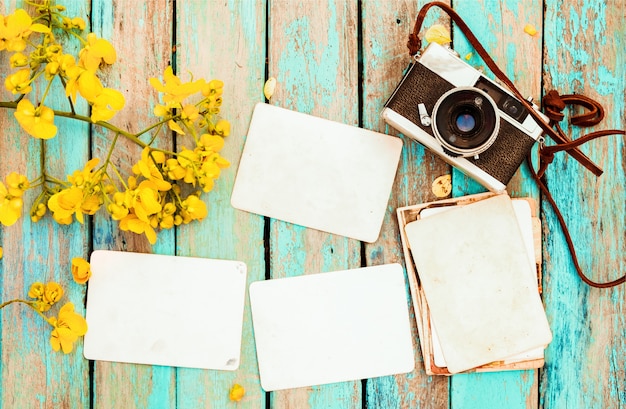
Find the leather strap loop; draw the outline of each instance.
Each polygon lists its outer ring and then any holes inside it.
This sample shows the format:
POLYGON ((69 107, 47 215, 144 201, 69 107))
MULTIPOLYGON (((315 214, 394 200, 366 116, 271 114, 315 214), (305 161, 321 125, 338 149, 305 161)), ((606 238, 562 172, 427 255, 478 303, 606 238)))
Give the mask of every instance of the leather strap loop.
POLYGON ((564 117, 563 111, 567 105, 578 105, 588 109, 586 113, 575 115, 571 117, 570 122, 572 125, 588 127, 596 125, 601 122, 604 117, 604 109, 597 101, 582 95, 559 95, 557 91, 551 90, 546 94, 542 100, 542 105, 545 113, 552 122, 560 122, 564 117))
POLYGON ((592 126, 598 124, 604 117, 604 110, 600 104, 592 99, 581 95, 560 95, 555 91, 549 91, 542 101, 545 113, 549 120, 548 124, 523 97, 512 82, 497 65, 459 15, 446 3, 435 1, 423 6, 419 11, 413 31, 409 36, 407 46, 411 56, 417 54, 421 48, 421 41, 419 34, 426 15, 429 9, 436 6, 443 10, 457 25, 480 56, 497 78, 504 83, 515 96, 519 99, 542 129, 557 144, 553 146, 539 146, 539 169, 536 173, 529 155, 527 161, 531 175, 555 213, 565 237, 570 254, 575 268, 582 281, 593 287, 600 288, 609 288, 626 282, 626 275, 609 282, 601 283, 589 279, 584 273, 579 265, 574 245, 563 216, 549 190, 544 177, 548 165, 553 161, 555 152, 565 151, 577 160, 598 177, 603 171, 578 149, 580 145, 597 138, 610 135, 625 135, 623 130, 609 130, 592 132, 573 141, 564 133, 558 123, 564 118, 563 111, 567 105, 581 106, 588 111, 572 116, 570 120, 571 124, 577 126, 592 126))

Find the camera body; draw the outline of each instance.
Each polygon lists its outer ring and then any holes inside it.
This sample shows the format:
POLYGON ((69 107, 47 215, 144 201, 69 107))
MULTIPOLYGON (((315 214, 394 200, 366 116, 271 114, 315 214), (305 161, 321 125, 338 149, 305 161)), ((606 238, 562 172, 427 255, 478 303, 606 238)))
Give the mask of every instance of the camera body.
POLYGON ((381 114, 387 123, 405 135, 417 141, 463 172, 477 181, 491 191, 498 193, 504 192, 508 183, 534 144, 543 135, 543 130, 535 121, 523 104, 509 92, 460 59, 454 51, 432 42, 417 59, 411 64, 403 78, 387 102, 381 114))

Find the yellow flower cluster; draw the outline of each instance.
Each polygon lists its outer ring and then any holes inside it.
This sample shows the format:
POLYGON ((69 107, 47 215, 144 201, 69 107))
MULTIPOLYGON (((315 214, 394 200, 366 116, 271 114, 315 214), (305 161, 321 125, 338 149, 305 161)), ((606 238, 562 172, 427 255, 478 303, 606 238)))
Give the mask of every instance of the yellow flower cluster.
POLYGON ((44 104, 50 85, 57 76, 65 88, 65 94, 75 102, 78 93, 91 105, 91 122, 106 121, 112 118, 125 104, 124 96, 118 91, 104 87, 97 75, 97 71, 103 66, 113 64, 117 58, 115 48, 107 41, 89 32, 84 39, 81 35, 86 26, 85 20, 78 17, 70 18, 62 15, 63 6, 52 6, 48 0, 38 7, 40 14, 35 19, 46 23, 34 23, 30 15, 24 9, 17 9, 12 15, 0 16, 0 50, 14 52, 9 59, 11 67, 18 70, 5 79, 5 88, 12 93, 22 96, 16 106, 15 116, 18 122, 27 133, 40 139, 50 139, 56 135, 57 129, 54 123, 55 114, 53 110, 44 104), (80 39, 83 46, 78 55, 78 62, 73 55, 64 52, 63 46, 58 42, 56 32, 61 32, 61 37, 74 36, 80 39), (24 96, 33 92, 33 83, 41 77, 46 83, 44 95, 32 99, 41 101, 36 105, 24 96), (34 33, 38 33, 42 38, 36 40, 30 37, 34 33))
POLYGON ((28 293, 29 297, 36 300, 32 303, 39 312, 47 312, 54 304, 60 300, 64 293, 63 289, 57 282, 49 282, 45 284, 38 282, 34 282, 31 286, 28 293))
POLYGON ((68 224, 75 220, 83 224, 85 216, 92 216, 103 206, 114 220, 119 221, 121 230, 144 234, 153 245, 158 231, 205 218, 208 212, 206 204, 200 199, 201 193, 211 191, 221 172, 230 163, 219 154, 230 131, 229 121, 219 118, 224 84, 218 80, 192 79, 186 82, 179 78, 170 66, 166 68, 162 79, 150 78, 149 83, 162 95, 161 102, 153 110, 159 122, 136 134, 126 132, 107 122, 125 105, 124 96, 117 90, 104 87, 98 76, 101 68, 117 61, 116 51, 112 44, 92 33, 83 34, 86 24, 82 18, 63 16, 64 7, 45 0, 34 9, 40 14, 32 18, 22 8, 7 16, 0 16, 0 50, 11 52, 9 63, 16 71, 5 79, 5 89, 19 96, 15 104, 15 119, 30 136, 46 140, 56 136, 55 114, 95 123, 116 133, 104 164, 95 158, 88 161, 82 170, 77 170, 63 181, 45 173, 31 182, 24 176, 12 172, 6 179, 6 185, 0 181, 0 223, 9 226, 17 221, 22 212, 24 191, 31 186, 42 188, 30 210, 31 221, 38 222, 49 210, 56 223, 68 224), (132 176, 124 176, 110 159, 118 136, 126 137, 143 148, 140 159, 132 166, 132 176), (142 141, 140 136, 152 131, 157 133, 168 128, 185 139, 179 152, 173 152, 156 148, 142 141), (60 113, 44 105, 51 83, 57 79, 63 86, 71 111, 60 113), (82 47, 76 57, 64 52, 64 47, 57 39, 80 39, 82 47), (87 118, 74 112, 74 104, 79 95, 89 103, 91 112, 87 118), (43 94, 27 98, 35 90, 43 90, 43 94), (33 87, 35 81, 44 81, 44 86, 33 87))
POLYGON ((75 171, 68 179, 70 186, 52 195, 49 199, 47 205, 53 215, 54 220, 61 224, 70 224, 74 215, 81 224, 84 222, 84 214, 93 215, 99 209, 103 202, 103 199, 101 194, 103 178, 101 169, 94 172, 94 168, 99 162, 99 158, 95 158, 88 161, 85 167, 82 171, 75 171))
MULTIPOLYGON (((63 305, 59 310, 58 317, 47 317, 42 313, 50 310, 50 308, 62 298, 64 294, 63 288, 57 282, 49 282, 45 284, 38 282, 34 282, 29 289, 28 296, 34 301, 14 300, 0 305, 0 309, 12 302, 21 302, 27 304, 41 315, 53 328, 50 339, 51 345, 54 351, 62 350, 65 354, 70 353, 73 349, 73 345, 79 337, 83 336, 87 331, 87 324, 84 318, 74 311, 74 305, 70 302, 63 305)), ((72 264, 74 273, 74 259, 72 264)))

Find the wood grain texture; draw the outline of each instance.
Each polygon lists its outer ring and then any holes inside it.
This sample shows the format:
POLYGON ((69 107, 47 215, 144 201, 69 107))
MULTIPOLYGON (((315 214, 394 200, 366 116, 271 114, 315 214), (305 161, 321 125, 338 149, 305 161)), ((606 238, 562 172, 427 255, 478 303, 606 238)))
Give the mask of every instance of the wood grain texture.
MULTIPOLYGON (((208 217, 202 222, 180 228, 177 233, 177 254, 245 261, 248 270, 247 283, 265 279, 264 245, 263 241, 264 223, 263 217, 236 210, 230 204, 230 198, 238 165, 254 104, 262 101, 265 69, 265 0, 238 0, 226 2, 196 0, 198 1, 178 1, 176 13, 177 62, 178 70, 184 77, 188 71, 199 77, 221 79, 225 83, 221 116, 231 122, 231 135, 226 138, 226 145, 222 153, 232 164, 223 171, 214 188, 206 198, 209 211, 208 217)), ((260 385, 249 302, 246 295, 240 365, 236 371, 203 371, 179 368, 177 376, 177 408, 265 408, 265 394, 260 385), (238 403, 229 401, 228 391, 236 382, 246 389, 245 397, 238 403)))
MULTIPOLYGON (((272 99, 272 103, 283 107, 356 126, 358 120, 357 1, 333 0, 321 0, 296 2, 288 0, 275 0, 269 2, 269 42, 268 47, 269 75, 277 79, 277 89, 272 99)), ((270 226, 270 276, 274 278, 360 267, 360 242, 279 221, 272 220, 270 226)), ((271 395, 272 408, 306 408, 310 407, 341 408, 361 408, 361 383, 357 381, 275 392, 271 395)))
MULTIPOLYGON (((93 1, 91 19, 93 32, 111 42, 117 51, 118 61, 104 72, 103 81, 105 86, 120 90, 126 98, 126 107, 112 119, 111 123, 131 132, 139 132, 159 119, 152 114, 155 104, 159 102, 157 93, 148 82, 150 77, 162 78, 163 71, 171 62, 173 14, 172 0, 163 0, 138 3, 131 0, 107 1, 93 1)), ((164 408, 175 407, 176 389, 174 368, 98 361, 94 363, 94 402, 96 407, 151 407, 164 408)), ((144 235, 119 231, 119 223, 112 220, 108 214, 100 212, 94 217, 93 249, 121 250, 146 253, 174 254, 174 231, 160 231, 157 242, 152 248, 144 235)), ((125 177, 132 175, 131 167, 141 158, 141 147, 121 137, 117 142, 112 161, 125 177)), ((105 159, 114 135, 105 129, 94 126, 92 134, 93 156, 105 159)), ((162 132, 157 136, 156 145, 168 149, 173 149, 173 138, 169 132, 162 132)), ((152 135, 144 135, 144 140, 148 142, 152 135)))
MULTIPOLYGON (((89 405, 89 363, 82 358, 82 342, 77 342, 74 353, 66 355, 52 350, 49 340, 52 327, 27 307, 14 304, 1 312, 1 341, 2 357, 0 387, 0 407, 19 408, 42 407, 82 408, 89 405)), ((1 299, 25 298, 32 282, 56 281, 64 287, 65 295, 59 303, 73 302, 78 313, 84 314, 84 287, 74 283, 70 271, 70 258, 85 255, 89 238, 88 227, 75 223, 69 226, 60 226, 48 218, 36 224, 31 223, 29 214, 30 206, 38 192, 30 191, 25 196, 25 204, 22 219, 10 227, 2 227, 2 243, 5 257, 0 261, 1 299)), ((0 144, 0 175, 2 179, 12 171, 26 173, 31 181, 41 174, 40 153, 43 148, 46 156, 45 171, 61 179, 84 166, 89 153, 88 126, 82 123, 63 120, 57 120, 58 132, 57 137, 44 143, 26 134, 16 122, 12 111, 2 110, 2 140, 0 144)), ((46 105, 59 109, 68 110, 69 106, 62 89, 56 88, 46 101, 46 105)), ((88 12, 88 2, 77 1, 67 6, 69 13, 85 17, 88 12)), ((2 5, 5 13, 12 13, 16 7, 27 7, 23 2, 8 2, 2 5)), ((44 89, 36 88, 27 97, 33 102, 43 95, 44 89)), ((8 69, 8 56, 3 56, 2 77, 14 70, 8 69)), ((15 97, 2 88, 2 100, 10 100, 15 97)), ((57 315, 58 304, 50 310, 49 315, 57 315)))
MULTIPOLYGON (((541 402, 546 407, 555 408, 578 407, 624 407, 626 403, 626 369, 624 361, 626 354, 626 289, 624 285, 608 290, 591 289, 581 282, 574 270, 553 212, 544 203, 545 283, 547 311, 554 333, 554 339, 547 352, 547 364, 541 379, 541 402)), ((606 119, 593 129, 577 130, 562 122, 573 138, 594 129, 625 129, 626 75, 626 4, 622 1, 609 1, 589 2, 575 1, 561 2, 547 1, 545 21, 545 52, 544 81, 546 89, 553 88, 564 94, 581 93, 599 101, 606 109, 606 119)), ((626 255, 625 146, 624 137, 611 136, 588 144, 582 149, 605 171, 598 179, 569 157, 558 154, 547 175, 548 183, 568 225, 578 252, 579 261, 586 274, 599 281, 608 281, 626 273, 626 255)))
MULTIPOLYGON (((469 2, 455 2, 454 7, 469 26, 498 65, 515 84, 522 94, 531 96, 538 101, 541 96, 541 78, 542 56, 541 44, 542 2, 537 0, 513 1, 503 0, 487 0, 479 3, 469 2), (530 36, 523 31, 526 24, 533 24, 539 32, 534 36, 530 36)), ((495 407, 518 408, 534 408, 538 406, 538 380, 537 371, 505 372, 459 375, 451 377, 451 405, 456 408, 478 408, 495 407)), ((507 185, 507 190, 511 196, 540 198, 537 189, 524 164, 507 185)), ((466 40, 461 31, 455 28, 453 35, 455 49, 463 59, 471 53, 468 63, 482 70, 489 78, 495 78, 466 40)), ((457 196, 484 191, 484 188, 455 170, 453 176, 453 194, 457 196)))
MULTIPOLYGON (((362 127, 392 134, 398 134, 381 119, 380 113, 386 101, 402 78, 403 72, 411 61, 406 45, 408 34, 412 31, 418 10, 425 2, 399 1, 367 1, 362 3, 363 88, 362 127)), ((395 208, 435 200, 430 186, 436 177, 450 173, 450 168, 441 160, 418 143, 399 134, 403 141, 403 151, 380 235, 375 243, 365 245, 366 264, 371 265, 397 262, 405 265, 399 234, 395 208)), ((411 408, 415 407, 448 408, 448 379, 444 377, 430 377, 425 374, 420 350, 414 311, 407 285, 407 294, 412 325, 416 361, 414 370, 410 374, 369 379, 366 383, 367 406, 373 408, 411 408)), ((438 21, 434 12, 424 26, 437 23, 449 24, 445 17, 438 21)))
MULTIPOLYGON (((4 256, 0 262, 0 301, 25 296, 32 281, 56 280, 66 287, 66 299, 84 314, 85 287, 72 282, 69 266, 72 257, 87 257, 93 248, 242 260, 248 265, 248 282, 336 270, 403 261, 395 208, 435 199, 430 186, 436 177, 453 171, 453 195, 458 196, 485 190, 404 135, 402 157, 378 241, 368 244, 235 210, 229 200, 254 103, 263 101, 262 88, 267 75, 278 79, 272 104, 397 136, 378 116, 409 62, 405 41, 423 0, 160 0, 145 2, 129 0, 68 0, 68 13, 89 19, 93 31, 115 44, 119 62, 107 70, 104 83, 123 92, 128 103, 112 122, 134 132, 151 124, 158 95, 148 84, 148 77, 161 78, 166 65, 173 64, 181 78, 217 78, 225 81, 222 116, 232 122, 223 155, 232 162, 206 197, 210 215, 203 222, 160 233, 156 246, 150 246, 145 238, 124 232, 102 212, 84 225, 59 226, 48 218, 32 225, 26 213, 36 193, 27 192, 24 218, 14 226, 0 228, 4 256)), ((27 308, 11 305, 0 313, 0 408, 190 408, 456 408, 626 408, 626 286, 608 290, 591 289, 581 282, 575 272, 553 212, 542 199, 523 166, 507 187, 512 196, 531 196, 537 200, 543 225, 543 297, 554 338, 546 352, 546 364, 543 370, 457 375, 450 378, 425 375, 414 325, 415 370, 408 374, 267 393, 260 386, 249 301, 246 296, 240 367, 235 371, 214 371, 87 361, 82 356, 82 340, 68 356, 50 350, 49 326, 27 308), (228 400, 228 390, 235 382, 245 386, 246 394, 241 403, 228 400)), ((600 101, 607 110, 606 120, 594 129, 626 127, 626 0, 458 0, 451 3, 522 92, 537 99, 552 87, 563 93, 582 93, 600 101), (528 22, 538 28, 535 37, 522 32, 528 22)), ((546 177, 568 223, 584 270, 598 280, 608 280, 626 273, 626 145, 623 138, 615 136, 588 143, 583 149, 606 173, 598 179, 566 155, 558 154, 546 177)), ((90 156, 103 158, 112 136, 95 127, 57 118, 59 137, 45 143, 47 171, 61 177, 83 167, 90 156)), ((24 134, 10 111, 0 109, 0 179, 12 171, 27 173, 31 180, 39 175, 41 142, 24 134)), ((115 164, 128 172, 141 150, 121 141, 115 164)), ((475 67, 484 66, 457 29, 453 32, 454 48, 475 67)), ((433 8, 424 26, 450 23, 433 8)), ((159 146, 175 147, 169 131, 158 138, 159 146)), ((0 1, 0 14, 15 9, 16 0, 0 1)), ((0 57, 1 79, 9 72, 7 54, 0 57)), ((58 98, 54 105, 66 110, 67 100, 58 98)), ((2 87, 0 100, 14 97, 2 87)), ((84 101, 77 109, 87 111, 84 101)))

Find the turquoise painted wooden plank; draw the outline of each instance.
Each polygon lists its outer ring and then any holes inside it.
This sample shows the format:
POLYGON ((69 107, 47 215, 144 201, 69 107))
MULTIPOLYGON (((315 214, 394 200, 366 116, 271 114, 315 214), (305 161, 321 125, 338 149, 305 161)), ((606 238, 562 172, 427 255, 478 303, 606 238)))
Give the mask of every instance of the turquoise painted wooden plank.
MULTIPOLYGON (((502 70, 506 73, 524 95, 532 96, 537 101, 541 96, 541 71, 542 53, 541 46, 542 2, 537 0, 517 1, 505 1, 487 0, 479 3, 471 2, 454 2, 455 9, 464 19, 502 70), (524 32, 525 24, 533 24, 539 33, 532 37, 524 32)), ((532 408, 538 405, 538 390, 537 371, 515 371, 478 374, 457 375, 452 377, 450 386, 451 392, 451 405, 456 408, 532 408)), ((539 197, 537 188, 523 165, 506 187, 512 197, 539 197)), ((466 40, 461 31, 455 28, 453 36, 455 50, 472 65, 483 70, 490 77, 495 78, 466 40)), ((483 187, 455 170, 453 174, 453 195, 457 196, 484 191, 483 187)))
MULTIPOLYGON (((88 363, 82 357, 82 340, 75 344, 75 350, 67 355, 52 350, 49 342, 51 327, 32 311, 23 306, 13 305, 2 311, 1 339, 2 357, 0 387, 0 407, 56 407, 81 408, 89 405, 88 363)), ((70 258, 85 255, 89 227, 75 223, 69 226, 59 226, 48 218, 34 225, 30 220, 29 209, 37 194, 33 191, 26 194, 23 218, 11 227, 2 227, 2 243, 5 257, 0 261, 1 299, 25 298, 32 282, 56 281, 64 287, 65 295, 59 303, 73 302, 78 313, 83 314, 84 287, 74 283, 70 271, 70 258)), ((0 144, 0 174, 2 178, 12 171, 26 173, 31 181, 41 173, 40 158, 41 148, 46 150, 45 170, 61 179, 76 169, 82 169, 88 157, 88 125, 57 118, 58 133, 55 138, 44 143, 27 135, 16 122, 12 112, 4 110, 2 116, 2 136, 0 144)), ((67 111, 68 105, 62 89, 54 88, 46 101, 48 106, 67 111)), ((68 12, 83 17, 87 14, 87 3, 78 1, 68 5, 68 12)), ((2 6, 4 14, 12 13, 16 7, 24 7, 24 2, 5 2, 2 6)), ((43 88, 35 88, 28 96, 33 102, 44 93, 43 88)), ((8 57, 3 57, 2 77, 13 71, 8 68, 8 57)), ((3 89, 1 99, 10 101, 15 97, 3 89)), ((59 307, 54 307, 49 314, 56 315, 59 307)), ((70 45, 67 50, 76 50, 70 45)))
MULTIPOLYGON (((386 126, 380 115, 380 111, 402 77, 403 72, 411 61, 406 44, 409 34, 412 30, 418 10, 426 1, 407 3, 403 1, 367 1, 362 3, 363 83, 362 125, 366 128, 397 135, 391 127, 386 126)), ((367 265, 398 262, 404 265, 404 257, 399 237, 398 225, 395 208, 430 201, 436 199, 430 187, 437 176, 450 173, 449 167, 420 144, 400 135, 403 139, 403 151, 398 171, 379 238, 375 243, 364 245, 367 265)), ((415 316, 407 285, 407 294, 414 337, 415 369, 410 374, 369 379, 366 383, 366 396, 368 408, 448 408, 448 377, 430 377, 425 374, 415 322, 415 316)), ((427 21, 427 26, 437 23, 448 24, 446 20, 437 21, 437 16, 434 12, 427 21)))
MULTIPOLYGON (((544 288, 549 318, 554 332, 554 339, 547 352, 548 362, 542 374, 540 393, 542 406, 547 408, 596 407, 622 407, 626 405, 626 341, 626 297, 624 285, 608 290, 591 289, 581 282, 574 270, 553 212, 544 205, 546 247, 544 288)), ((625 128, 626 74, 626 4, 618 1, 546 1, 544 81, 546 89, 554 88, 563 93, 581 93, 598 100, 606 108, 606 119, 593 129, 625 128)), ((580 265, 593 278, 600 281, 616 278, 626 272, 625 201, 625 138, 613 136, 587 144, 583 149, 606 172, 598 179, 570 157, 558 154, 547 175, 548 183, 568 225, 577 248, 580 265)), ((572 138, 576 137, 590 130, 572 130, 572 138)))
MULTIPOLYGON (((268 45, 269 75, 277 78, 277 88, 271 102, 276 105, 352 125, 358 125, 358 85, 357 36, 358 18, 356 1, 304 1, 277 0, 269 2, 269 41, 268 45)), ((275 278, 361 267, 360 242, 272 219, 270 223, 270 276, 275 278)), ((361 408, 361 381, 356 381, 275 392, 271 394, 271 408, 361 408)))
MULTIPOLYGON (((162 78, 162 74, 171 59, 172 51, 172 36, 171 29, 174 12, 170 1, 136 2, 129 0, 114 1, 92 1, 92 32, 111 41, 117 51, 118 61, 108 69, 103 82, 109 87, 120 90, 126 98, 126 106, 110 122, 130 132, 139 132, 159 119, 152 114, 155 104, 159 103, 157 93, 148 83, 150 77, 162 78)), ((93 394, 95 407, 123 407, 166 408, 175 407, 176 388, 175 379, 175 369, 168 367, 105 362, 94 362, 93 394)), ((94 217, 93 248, 164 254, 174 254, 174 234, 173 230, 160 232, 157 243, 151 247, 144 235, 120 231, 118 222, 112 220, 108 214, 101 212, 94 217)), ((112 161, 126 177, 132 174, 131 168, 141 157, 141 148, 121 137, 117 142, 112 161)), ((111 132, 94 125, 92 132, 92 148, 94 157, 105 159, 114 136, 111 132)), ((162 133, 157 136, 156 145, 168 149, 173 149, 173 139, 169 133, 162 133)), ((143 137, 146 142, 156 135, 148 134, 143 137)))
MULTIPOLYGON (((213 190, 207 195, 209 215, 202 223, 181 227, 177 233, 177 254, 224 259, 240 260, 246 263, 248 271, 248 283, 265 279, 264 221, 263 217, 236 210, 230 204, 230 198, 238 165, 254 104, 263 100, 263 89, 265 69, 266 0, 237 0, 222 2, 191 1, 177 1, 176 6, 176 38, 177 44, 176 61, 179 73, 185 79, 190 71, 197 77, 222 80, 224 84, 223 103, 220 116, 231 121, 231 135, 226 138, 223 154, 231 163, 230 167, 223 170, 213 190)), ((240 365, 236 371, 206 371, 179 369, 177 373, 177 408, 265 408, 265 393, 260 386, 249 302, 246 296, 240 365), (247 393, 240 402, 229 401, 229 390, 236 382, 244 387, 247 393)))

